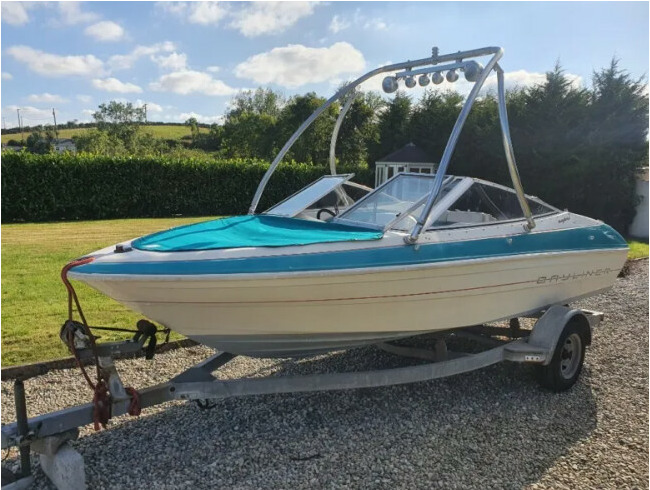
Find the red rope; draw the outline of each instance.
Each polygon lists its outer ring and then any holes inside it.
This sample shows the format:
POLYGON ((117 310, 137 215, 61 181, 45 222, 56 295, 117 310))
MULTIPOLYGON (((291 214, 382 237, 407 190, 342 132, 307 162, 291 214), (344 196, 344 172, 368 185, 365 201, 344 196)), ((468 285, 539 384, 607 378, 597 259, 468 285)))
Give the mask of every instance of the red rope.
POLYGON ((97 432, 100 428, 105 428, 111 416, 111 404, 110 395, 108 391, 108 388, 104 380, 99 380, 94 390, 93 403, 93 416, 94 428, 97 432))
MULTIPOLYGON (((79 357, 74 341, 74 334, 70 332, 67 339, 68 345, 75 358, 76 362, 87 382, 93 391, 93 415, 94 429, 98 430, 105 427, 111 417, 111 396, 108 389, 107 383, 102 377, 95 340, 87 322, 75 290, 67 276, 68 272, 74 267, 92 262, 95 257, 88 257, 73 261, 64 266, 61 272, 61 278, 68 292, 68 319, 72 322, 74 317, 73 305, 75 306, 82 322, 84 333, 88 336, 95 359, 97 374, 97 383, 92 381, 79 357)), ((128 410, 129 415, 138 416, 141 412, 140 394, 132 387, 124 388, 131 398, 128 410)))
POLYGON ((93 335, 87 322, 77 295, 75 290, 67 276, 68 272, 74 267, 86 264, 93 261, 95 257, 87 257, 70 262, 64 266, 61 272, 61 278, 68 292, 68 320, 73 321, 74 312, 73 309, 73 301, 81 320, 84 331, 89 340, 95 359, 97 382, 93 383, 84 366, 79 357, 74 341, 74 334, 69 332, 67 340, 69 348, 73 354, 76 362, 87 382, 93 391, 93 419, 95 431, 105 427, 111 416, 111 402, 110 395, 107 384, 102 377, 94 335, 93 335))
POLYGON ((127 393, 131 396, 131 400, 128 411, 129 415, 134 416, 139 416, 141 412, 141 407, 140 396, 138 392, 134 388, 130 387, 126 387, 125 389, 127 393))
MULTIPOLYGON (((102 377, 95 340, 87 322, 75 290, 67 276, 68 272, 74 267, 92 262, 95 257, 88 257, 73 261, 64 266, 61 272, 61 278, 68 292, 68 319, 73 322, 73 302, 82 321, 84 333, 88 336, 95 359, 97 374, 97 382, 93 383, 81 361, 74 343, 74 334, 70 332, 67 339, 68 345, 75 358, 76 362, 87 382, 93 391, 93 419, 95 431, 105 427, 111 417, 111 398, 106 381, 102 377)), ((140 394, 132 387, 124 388, 131 398, 128 410, 129 415, 138 416, 141 412, 140 394)))

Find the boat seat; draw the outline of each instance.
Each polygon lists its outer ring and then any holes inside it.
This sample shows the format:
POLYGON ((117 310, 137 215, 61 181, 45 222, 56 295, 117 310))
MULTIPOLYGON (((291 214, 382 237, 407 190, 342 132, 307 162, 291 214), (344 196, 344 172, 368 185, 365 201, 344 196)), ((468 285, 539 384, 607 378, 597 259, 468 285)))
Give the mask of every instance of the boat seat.
POLYGON ((440 219, 441 222, 449 224, 468 223, 489 223, 498 221, 496 218, 489 214, 481 212, 471 211, 449 210, 442 215, 440 219))

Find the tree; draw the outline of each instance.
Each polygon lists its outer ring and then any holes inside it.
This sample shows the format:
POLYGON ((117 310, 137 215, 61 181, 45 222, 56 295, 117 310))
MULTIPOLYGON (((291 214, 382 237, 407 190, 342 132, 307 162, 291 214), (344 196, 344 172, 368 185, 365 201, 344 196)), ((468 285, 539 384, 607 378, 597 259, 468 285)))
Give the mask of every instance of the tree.
POLYGON ((385 109, 379 116, 378 128, 379 134, 379 142, 377 146, 371 149, 370 156, 372 162, 400 148, 411 141, 412 137, 409 132, 412 107, 412 103, 411 98, 402 91, 398 91, 395 96, 387 105, 385 109))
POLYGON ((107 104, 100 104, 97 111, 92 115, 96 123, 96 129, 89 130, 74 138, 77 150, 108 155, 120 155, 127 154, 134 155, 157 154, 164 153, 169 147, 164 141, 154 138, 152 134, 142 131, 141 125, 144 121, 144 108, 134 107, 132 103, 124 103, 112 101, 107 104))
POLYGON ((233 97, 230 102, 230 108, 226 116, 226 122, 231 118, 235 118, 245 113, 251 114, 272 116, 277 118, 280 114, 281 108, 285 105, 286 101, 283 95, 270 89, 259 88, 254 91, 249 90, 241 92, 233 97))
POLYGON ((594 202, 586 196, 581 204, 592 213, 621 230, 625 231, 627 225, 633 220, 638 199, 635 199, 636 175, 639 167, 648 165, 648 105, 647 82, 642 78, 635 80, 626 71, 619 69, 619 59, 613 58, 609 66, 593 74, 593 87, 589 112, 589 122, 586 137, 588 148, 589 172, 584 175, 589 191, 604 197, 594 202))
POLYGON ((433 162, 439 162, 441 158, 448 139, 461 108, 463 97, 456 92, 450 90, 443 92, 427 89, 418 103, 413 109, 410 119, 409 130, 411 141, 427 153, 433 162))
POLYGON ((189 126, 190 128, 192 143, 195 146, 199 138, 200 130, 199 132, 198 122, 196 118, 195 117, 191 117, 185 121, 185 125, 189 126))
MULTIPOLYGON (((288 159, 293 159, 299 162, 308 163, 326 164, 328 159, 331 136, 339 110, 338 104, 333 104, 318 117, 293 145, 287 156, 288 159)), ((311 92, 304 95, 293 96, 282 110, 278 119, 278 145, 283 145, 308 117, 325 102, 324 98, 318 97, 315 93, 311 92)))
POLYGON ((55 138, 54 129, 49 127, 45 128, 39 126, 33 130, 26 140, 26 147, 32 152, 42 154, 52 152, 52 144, 55 138))
POLYGON ((136 151, 138 134, 140 130, 140 124, 145 121, 145 113, 144 108, 138 108, 129 102, 125 103, 112 101, 107 104, 103 103, 98 106, 98 111, 93 113, 93 119, 95 120, 98 130, 107 132, 110 136, 118 139, 122 142, 127 150, 136 151))
POLYGON ((590 133, 591 141, 603 145, 629 146, 637 151, 642 151, 641 157, 647 153, 648 115, 648 102, 647 85, 642 78, 634 81, 629 74, 619 68, 619 60, 613 57, 609 67, 593 74, 593 84, 591 114, 590 118, 593 123, 590 133))
POLYGON ((250 158, 271 159, 275 148, 276 118, 267 114, 258 114, 251 112, 244 112, 236 116, 231 118, 223 125, 222 148, 226 156, 234 158, 250 158))
POLYGON ((116 137, 111 135, 106 131, 102 131, 94 128, 85 131, 77 135, 73 136, 73 140, 78 151, 102 155, 117 156, 126 155, 128 152, 125 147, 123 141, 116 137))
POLYGON ((221 131, 214 130, 213 136, 218 137, 220 141, 221 153, 226 157, 272 159, 278 149, 277 134, 277 123, 281 108, 284 104, 284 99, 282 95, 269 89, 260 89, 253 91, 245 91, 233 97, 230 103, 230 108, 225 117, 225 121, 221 131))
POLYGON ((377 123, 377 115, 380 109, 385 105, 385 101, 373 92, 357 95, 344 120, 341 127, 337 145, 337 151, 340 162, 351 165, 368 162, 368 149, 377 146, 379 141, 379 133, 377 123))

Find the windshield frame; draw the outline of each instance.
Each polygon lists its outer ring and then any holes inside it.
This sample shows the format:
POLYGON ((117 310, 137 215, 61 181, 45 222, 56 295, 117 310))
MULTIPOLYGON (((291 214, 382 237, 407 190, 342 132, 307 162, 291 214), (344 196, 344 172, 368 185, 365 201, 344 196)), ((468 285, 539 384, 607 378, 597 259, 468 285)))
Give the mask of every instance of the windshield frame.
MULTIPOLYGON (((382 189, 389 185, 396 179, 404 177, 414 177, 430 179, 435 179, 435 174, 425 174, 409 172, 401 172, 396 174, 359 200, 342 214, 334 218, 332 222, 357 226, 373 229, 385 231, 394 225, 396 221, 403 218, 409 212, 411 212, 414 205, 419 205, 423 199, 429 198, 430 192, 427 193, 405 211, 400 214, 384 225, 375 224, 363 221, 357 221, 344 217, 353 211, 367 200, 373 196, 380 193, 382 189)), ((454 176, 447 176, 445 183, 449 179, 454 179, 454 176)))
MULTIPOLYGON (((285 214, 275 214, 271 211, 281 206, 302 193, 306 190, 313 187, 321 181, 329 179, 342 179, 340 182, 323 194, 319 195, 312 201, 308 203, 301 209, 297 212, 291 215, 292 216, 299 214, 319 200, 331 192, 335 191, 338 187, 350 182, 350 179, 354 177, 354 173, 346 174, 324 175, 282 200, 260 214, 264 214, 278 216, 289 216, 285 214)), ((354 186, 364 187, 357 184, 354 186)))
MULTIPOLYGON (((515 190, 506 186, 492 182, 477 178, 469 177, 464 177, 469 181, 469 185, 461 190, 461 186, 459 185, 442 200, 433 207, 429 217, 431 223, 424 231, 426 232, 485 226, 492 226, 528 220, 525 216, 506 219, 498 219, 497 221, 485 223, 458 223, 446 226, 433 226, 433 223, 446 211, 474 184, 479 184, 500 189, 509 193, 517 195, 515 190), (449 198, 450 202, 445 200, 449 198)), ((524 194, 525 198, 549 208, 548 212, 531 215, 537 218, 541 218, 554 215, 564 211, 551 205, 535 196, 524 194)), ((491 203, 495 206, 497 204, 491 203)))
MULTIPOLYGON (((425 232, 480 226, 487 226, 527 220, 525 216, 509 219, 503 219, 490 223, 461 223, 443 227, 436 227, 432 225, 438 217, 452 205, 475 183, 494 187, 516 195, 516 191, 506 186, 476 178, 448 175, 443 179, 443 187, 457 180, 453 188, 440 200, 432 208, 427 221, 431 220, 432 224, 426 227, 425 232)), ((436 174, 424 174, 408 172, 404 172, 396 174, 371 192, 357 201, 341 215, 331 220, 334 222, 385 231, 394 229, 399 232, 410 233, 405 229, 396 229, 395 225, 423 204, 428 198, 430 193, 428 193, 395 218, 384 225, 374 224, 362 221, 358 221, 345 218, 346 215, 354 210, 393 181, 401 176, 410 176, 433 179, 436 174)), ((533 215, 539 218, 559 213, 563 211, 534 196, 525 195, 525 198, 549 208, 549 212, 533 215)))

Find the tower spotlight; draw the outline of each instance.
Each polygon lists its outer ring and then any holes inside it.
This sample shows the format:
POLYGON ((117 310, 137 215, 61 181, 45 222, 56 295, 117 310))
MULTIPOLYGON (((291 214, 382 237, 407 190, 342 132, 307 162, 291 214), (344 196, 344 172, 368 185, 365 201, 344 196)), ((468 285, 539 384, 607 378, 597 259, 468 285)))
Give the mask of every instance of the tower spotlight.
POLYGON ((430 79, 429 78, 426 74, 422 74, 418 79, 418 82, 421 87, 425 87, 426 86, 430 83, 430 79))
POLYGON ((464 68, 464 74, 467 81, 474 82, 478 79, 484 67, 479 63, 475 61, 469 61, 464 68))
POLYGON ((449 70, 446 75, 446 77, 447 81, 452 83, 458 80, 459 76, 456 70, 449 70))
POLYGON ((441 84, 444 80, 444 79, 443 75, 439 72, 435 72, 431 75, 431 79, 433 83, 437 85, 441 84))
POLYGON ((414 88, 416 85, 416 81, 414 77, 412 76, 410 76, 405 79, 405 84, 407 88, 414 88))
POLYGON ((388 76, 383 79, 382 84, 382 89, 387 93, 391 93, 395 92, 398 88, 398 82, 395 76, 388 76))

